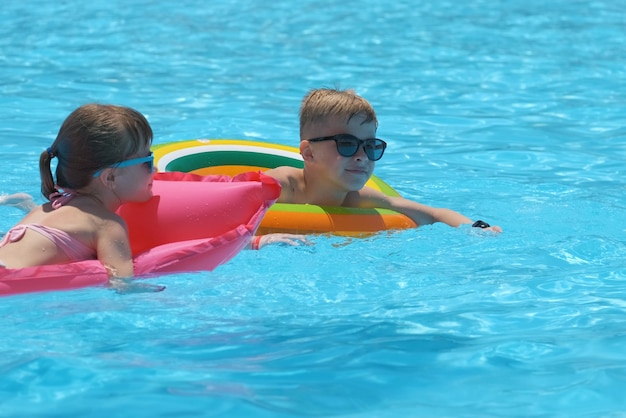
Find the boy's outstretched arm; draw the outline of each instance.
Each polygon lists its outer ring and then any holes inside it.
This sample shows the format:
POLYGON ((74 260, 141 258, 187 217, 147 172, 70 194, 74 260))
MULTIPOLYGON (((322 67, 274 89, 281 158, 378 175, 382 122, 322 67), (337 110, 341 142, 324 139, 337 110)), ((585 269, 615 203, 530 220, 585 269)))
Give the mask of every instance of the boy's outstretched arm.
POLYGON ((400 197, 389 197, 387 200, 388 208, 404 214, 421 226, 441 222, 453 227, 457 227, 463 224, 471 224, 474 222, 467 217, 457 212, 447 208, 437 208, 428 206, 400 197))
MULTIPOLYGON (((401 213, 407 216, 420 226, 441 222, 453 227, 457 227, 464 224, 474 225, 474 221, 467 217, 451 209, 430 207, 402 197, 391 197, 371 188, 364 188, 354 195, 347 197, 346 206, 377 207, 393 210, 401 213), (358 203, 352 201, 355 197, 358 203)), ((483 229, 490 230, 496 232, 502 232, 501 228, 497 226, 489 226, 483 229)))

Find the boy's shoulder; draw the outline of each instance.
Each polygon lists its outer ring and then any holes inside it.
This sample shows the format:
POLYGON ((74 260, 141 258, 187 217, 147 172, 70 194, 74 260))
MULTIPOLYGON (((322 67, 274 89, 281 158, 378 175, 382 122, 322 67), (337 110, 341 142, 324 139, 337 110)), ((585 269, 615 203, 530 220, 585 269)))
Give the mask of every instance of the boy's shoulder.
POLYGON ((303 176, 303 169, 289 166, 281 166, 265 171, 264 173, 276 179, 281 183, 286 182, 290 182, 298 179, 303 176))
POLYGON ((280 183, 282 188, 280 197, 277 202, 286 203, 295 203, 299 194, 300 195, 304 187, 304 178, 303 169, 287 166, 282 166, 265 171, 265 174, 274 178, 280 183))

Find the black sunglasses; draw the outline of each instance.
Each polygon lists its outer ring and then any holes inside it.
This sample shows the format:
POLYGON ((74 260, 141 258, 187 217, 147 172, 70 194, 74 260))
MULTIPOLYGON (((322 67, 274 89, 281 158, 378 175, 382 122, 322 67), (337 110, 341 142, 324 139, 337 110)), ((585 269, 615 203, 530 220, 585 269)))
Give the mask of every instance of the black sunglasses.
POLYGON ((360 146, 362 145, 369 160, 373 161, 377 161, 382 158, 387 145, 386 142, 380 139, 368 139, 362 140, 350 134, 338 134, 338 135, 308 139, 309 142, 320 142, 330 140, 335 141, 338 153, 344 157, 350 157, 356 154, 360 146))

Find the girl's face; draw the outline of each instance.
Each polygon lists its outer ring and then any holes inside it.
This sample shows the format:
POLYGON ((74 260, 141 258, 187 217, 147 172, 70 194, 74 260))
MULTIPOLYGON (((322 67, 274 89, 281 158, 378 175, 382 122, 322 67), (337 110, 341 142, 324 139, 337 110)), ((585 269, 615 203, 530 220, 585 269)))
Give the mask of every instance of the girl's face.
POLYGON ((145 149, 140 150, 137 154, 132 156, 126 161, 128 164, 124 166, 115 168, 114 173, 116 185, 115 192, 118 197, 124 202, 141 202, 146 201, 152 197, 153 165, 152 159, 148 158, 152 156, 149 147, 145 147, 145 149))

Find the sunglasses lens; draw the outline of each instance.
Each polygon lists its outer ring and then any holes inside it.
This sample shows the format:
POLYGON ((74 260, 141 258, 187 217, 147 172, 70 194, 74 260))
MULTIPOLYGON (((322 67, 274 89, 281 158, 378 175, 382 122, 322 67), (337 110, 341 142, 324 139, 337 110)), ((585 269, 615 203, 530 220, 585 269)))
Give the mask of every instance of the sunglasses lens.
POLYGON ((386 144, 382 140, 374 139, 372 140, 367 140, 364 144, 364 149, 369 159, 373 161, 376 161, 382 158, 386 144))
POLYGON ((344 137, 338 138, 336 140, 337 149, 339 154, 344 157, 350 157, 354 155, 357 151, 360 145, 358 139, 349 137, 344 137))
POLYGON ((141 162, 142 165, 147 168, 150 172, 155 171, 153 170, 154 164, 154 158, 152 153, 149 153, 151 154, 147 157, 142 159, 138 159, 138 162, 141 162))

